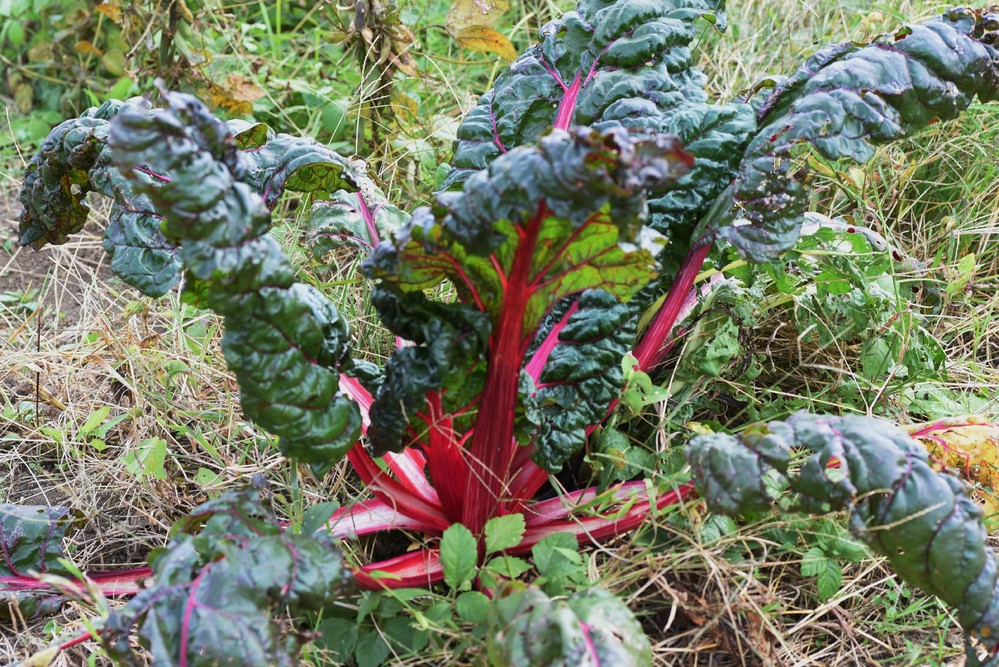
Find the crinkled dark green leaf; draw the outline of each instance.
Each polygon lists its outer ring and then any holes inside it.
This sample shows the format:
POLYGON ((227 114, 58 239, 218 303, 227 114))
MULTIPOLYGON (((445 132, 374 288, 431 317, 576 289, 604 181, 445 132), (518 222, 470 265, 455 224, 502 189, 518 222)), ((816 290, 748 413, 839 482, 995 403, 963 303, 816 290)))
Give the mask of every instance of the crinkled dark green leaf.
POLYGON ((587 427, 597 423, 604 417, 611 402, 619 396, 624 383, 620 360, 633 348, 636 324, 633 309, 601 290, 591 290, 582 294, 563 328, 557 333, 558 341, 552 350, 540 375, 537 385, 529 389, 528 404, 528 418, 535 426, 530 436, 537 449, 534 459, 540 466, 553 473, 559 472, 567 458, 584 444, 587 427))
MULTIPOLYGON (((311 139, 278 133, 263 144, 244 150, 242 154, 247 164, 247 174, 244 180, 251 185, 260 193, 269 209, 273 208, 285 190, 304 193, 333 193, 349 184, 355 189, 359 188, 361 178, 342 156, 311 139)), ((260 132, 251 127, 243 132, 260 132)))
MULTIPOLYGON (((175 249, 166 242, 160 230, 161 219, 148 199, 140 194, 113 166, 107 144, 109 121, 123 110, 148 108, 148 104, 139 97, 126 102, 110 101, 97 108, 88 109, 80 118, 66 121, 52 131, 28 166, 20 196, 23 207, 19 229, 21 244, 39 248, 48 243, 60 244, 83 227, 90 210, 85 199, 91 190, 114 200, 103 243, 111 258, 111 269, 125 281, 151 296, 162 295, 178 282, 180 266, 175 249)), ((164 180, 170 177, 149 172, 139 176, 148 180, 164 180)))
POLYGON ((687 454, 699 490, 714 511, 733 514, 764 510, 776 499, 781 479, 786 479, 794 495, 794 507, 813 512, 848 509, 850 530, 880 554, 884 555, 902 578, 956 608, 959 622, 969 635, 994 650, 999 644, 999 575, 996 554, 987 546, 982 510, 971 498, 965 485, 956 477, 934 470, 924 447, 895 426, 873 418, 820 416, 802 413, 785 420, 753 428, 738 437, 722 434, 698 436, 688 445, 687 454), (796 448, 811 453, 799 467, 790 468, 796 448))
MULTIPOLYGON (((19 225, 20 243, 40 248, 48 243, 60 244, 85 225, 89 211, 85 196, 92 190, 114 201, 102 244, 111 257, 111 268, 120 278, 149 296, 161 296, 179 282, 182 266, 176 247, 167 241, 161 230, 162 215, 136 185, 140 180, 147 187, 171 181, 171 174, 139 167, 128 180, 113 165, 107 143, 110 120, 123 111, 149 109, 149 104, 139 97, 126 102, 110 101, 54 128, 29 164, 19 199, 24 207, 19 225)), ((266 125, 232 121, 227 125, 236 136, 236 145, 247 152, 242 153, 246 180, 255 184, 271 209, 285 189, 300 192, 332 192, 346 185, 356 189, 364 178, 340 156, 308 139, 273 134, 266 125)))
POLYGON ((0 621, 9 621, 16 615, 26 618, 56 612, 66 600, 49 586, 34 587, 33 575, 41 574, 72 575, 58 559, 66 557, 61 546, 65 532, 70 524, 70 511, 63 507, 21 506, 2 504, 0 508, 0 621))
POLYGON ((135 187, 151 199, 159 210, 165 211, 164 233, 181 245, 180 258, 196 281, 206 304, 227 318, 223 351, 240 384, 244 412, 263 427, 280 437, 279 447, 289 455, 321 467, 332 465, 346 454, 359 435, 361 422, 357 406, 339 391, 339 368, 349 364, 349 332, 347 322, 319 290, 295 281, 294 271, 269 233, 269 213, 260 196, 243 181, 248 169, 225 124, 214 118, 200 102, 187 95, 164 94, 169 107, 165 110, 124 112, 115 119, 110 138, 116 166, 125 174, 143 166, 172 174, 172 181, 154 184, 138 180, 135 187))
POLYGON ((372 421, 367 434, 376 452, 396 451, 402 447, 424 441, 425 429, 418 415, 425 405, 427 392, 445 388, 447 409, 457 410, 473 402, 481 390, 484 377, 484 364, 480 360, 487 348, 491 326, 489 318, 473 307, 431 301, 418 292, 405 297, 391 290, 375 290, 372 303, 381 315, 383 323, 403 338, 416 344, 396 350, 387 362, 378 387, 373 387, 375 399, 371 409, 372 421))
POLYGON ((366 254, 372 251, 379 242, 408 221, 408 215, 388 202, 381 193, 372 194, 339 190, 328 199, 316 202, 309 213, 308 232, 308 245, 315 259, 320 261, 327 253, 344 246, 355 246, 366 254))
MULTIPOLYGON (((90 210, 85 200, 87 195, 93 188, 90 182, 90 172, 95 166, 105 147, 109 118, 114 116, 124 105, 120 102, 107 102, 98 109, 89 109, 79 118, 65 121, 54 129, 44 141, 27 167, 20 195, 20 201, 23 207, 19 223, 20 244, 40 248, 49 243, 63 244, 69 236, 83 228, 90 210)), ((141 101, 131 101, 125 104, 143 105, 141 101)))
POLYGON ((601 128, 618 124, 630 129, 665 131, 665 119, 678 106, 706 101, 705 76, 691 67, 690 44, 695 35, 694 20, 702 15, 724 29, 724 0, 580 0, 575 10, 542 27, 539 43, 520 56, 467 115, 458 130, 453 165, 455 169, 443 186, 448 189, 466 179, 475 170, 483 169, 495 158, 517 146, 533 144, 552 127, 566 129, 571 125, 590 125, 601 128))
POLYGON ((677 135, 695 161, 692 170, 661 194, 649 197, 649 226, 671 241, 660 255, 661 273, 636 300, 636 309, 642 309, 665 291, 687 249, 696 223, 733 178, 742 152, 758 126, 751 106, 737 102, 720 105, 706 104, 705 76, 692 67, 690 44, 696 33, 695 19, 703 17, 724 31, 724 0, 617 0, 581 0, 576 9, 541 29, 540 42, 521 56, 468 114, 459 128, 453 163, 455 168, 442 187, 455 187, 497 156, 515 146, 532 143, 552 126, 565 128, 572 124, 647 130, 677 135))
POLYGON ((156 667, 235 665, 279 667, 298 665, 297 655, 303 639, 273 619, 279 614, 293 616, 304 611, 315 611, 333 602, 349 582, 349 573, 331 538, 322 533, 291 534, 261 502, 261 481, 242 491, 230 492, 201 506, 174 527, 170 543, 150 556, 154 584, 138 593, 124 608, 112 612, 101 638, 110 655, 125 665, 146 664, 145 658, 135 653, 130 638, 135 631, 156 667))
POLYGON ((489 664, 495 667, 640 667, 652 665, 652 651, 647 637, 627 606, 617 597, 602 589, 592 588, 576 593, 564 599, 552 599, 538 589, 531 589, 504 593, 495 599, 490 609, 488 624, 487 649, 489 664))
POLYGON ((724 104, 689 104, 682 106, 670 115, 661 131, 677 136, 686 151, 694 157, 693 168, 661 195, 650 199, 650 227, 670 238, 672 246, 666 250, 678 259, 684 256, 694 226, 726 188, 734 176, 745 148, 757 129, 756 119, 752 107, 744 103, 731 102, 724 104))
POLYGON ((934 122, 954 118, 976 98, 985 102, 999 97, 999 50, 977 38, 996 15, 955 9, 931 23, 906 27, 863 47, 850 44, 832 46, 813 55, 797 73, 778 84, 769 97, 758 106, 759 131, 746 150, 734 184, 735 210, 708 223, 751 261, 770 261, 792 246, 797 237, 807 203, 807 191, 794 158, 796 146, 808 143, 827 159, 848 158, 862 163, 871 158, 877 145, 900 139, 934 122))
MULTIPOLYGON (((375 288, 375 300, 388 327, 402 337, 413 340, 412 334, 425 327, 429 308, 440 332, 419 332, 420 340, 434 341, 445 330, 451 331, 437 346, 439 353, 408 349, 396 353, 397 372, 427 380, 407 399, 400 399, 392 383, 385 382, 377 401, 417 408, 423 388, 446 378, 481 377, 471 370, 480 364, 485 348, 476 342, 488 328, 475 323, 469 312, 484 314, 492 334, 490 355, 495 359, 497 347, 507 347, 502 362, 516 383, 527 347, 544 317, 561 298, 590 289, 603 289, 612 300, 624 301, 657 273, 652 251, 643 248, 644 188, 662 186, 683 172, 690 161, 668 137, 634 139, 622 130, 601 134, 582 127, 572 134, 557 131, 541 140, 541 146, 517 148, 468 180, 462 193, 442 193, 435 209, 420 209, 391 242, 380 245, 364 265, 368 275, 381 281, 375 288), (458 304, 430 303, 423 292, 449 279, 459 294, 458 304)), ((378 411, 372 410, 372 433, 391 436, 372 440, 379 449, 396 449, 407 442, 396 440, 398 428, 380 430, 378 411)))

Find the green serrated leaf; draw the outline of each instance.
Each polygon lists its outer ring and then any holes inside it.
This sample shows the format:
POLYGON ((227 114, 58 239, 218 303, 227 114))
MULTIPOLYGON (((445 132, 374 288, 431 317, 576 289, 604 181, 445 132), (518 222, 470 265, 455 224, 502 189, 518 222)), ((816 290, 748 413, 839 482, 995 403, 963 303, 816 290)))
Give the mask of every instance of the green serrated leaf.
POLYGON ((331 618, 323 620, 315 629, 319 635, 313 642, 316 647, 326 652, 329 658, 338 663, 347 663, 353 656, 357 640, 358 632, 356 623, 352 620, 340 618, 331 618))
POLYGON ((510 514, 490 519, 484 527, 485 543, 485 550, 487 555, 499 552, 517 546, 521 541, 527 526, 522 514, 510 514))
POLYGON ((481 592, 475 591, 471 591, 460 594, 455 601, 455 609, 459 617, 466 622, 471 623, 483 623, 487 619, 491 602, 489 598, 481 592))
POLYGON ((497 575, 511 579, 516 579, 526 572, 531 569, 531 565, 526 561, 520 558, 507 556, 500 556, 492 559, 487 562, 483 568, 497 575))
POLYGON ((477 542, 471 531, 460 524, 453 524, 442 534, 440 549, 440 558, 443 568, 445 582, 452 588, 458 590, 467 588, 475 574, 476 565, 478 557, 477 542))
POLYGON ((379 667, 391 653, 391 649, 379 632, 373 630, 363 632, 359 635, 354 652, 357 667, 379 667))

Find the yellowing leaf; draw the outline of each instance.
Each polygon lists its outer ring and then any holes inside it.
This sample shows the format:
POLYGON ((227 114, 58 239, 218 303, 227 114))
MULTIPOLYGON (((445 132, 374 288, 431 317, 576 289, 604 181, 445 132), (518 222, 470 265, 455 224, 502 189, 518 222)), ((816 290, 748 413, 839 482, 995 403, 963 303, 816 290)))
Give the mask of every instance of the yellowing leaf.
POLYGON ((250 80, 235 74, 230 74, 227 79, 229 88, 234 99, 242 101, 251 102, 258 100, 265 96, 265 92, 258 86, 250 80))
POLYGON ((93 55, 99 57, 103 55, 103 52, 89 41, 87 40, 80 40, 74 44, 74 50, 78 53, 85 55, 93 55))
POLYGON ((123 13, 121 6, 117 4, 109 2, 101 2, 95 9, 109 18, 114 23, 121 25, 123 13))
POLYGON ((119 77, 125 74, 125 53, 118 49, 112 49, 103 54, 101 61, 106 71, 113 76, 119 77))
POLYGON ((411 118, 416 118, 418 111, 418 102, 413 98, 399 91, 393 90, 391 94, 390 102, 393 109, 396 114, 404 114, 411 118))
POLYGON ((246 115, 252 113, 253 108, 252 102, 264 96, 265 92, 250 80, 235 74, 230 74, 227 78, 225 86, 212 82, 208 82, 207 96, 211 105, 216 108, 220 108, 234 115, 246 115))
POLYGON ((36 653, 29 657, 20 664, 26 667, 49 667, 58 655, 60 650, 58 646, 53 646, 36 653))
POLYGON ((456 36, 457 41, 462 47, 475 52, 496 54, 508 61, 514 60, 517 55, 516 50, 508 38, 494 29, 482 26, 470 26, 459 31, 456 36))
POLYGON ((445 20, 446 25, 453 30, 459 31, 472 26, 481 26, 490 27, 496 25, 504 14, 509 8, 509 0, 455 0, 452 5, 445 20))
POLYGON ((972 415, 938 420, 931 423, 904 427, 909 434, 923 443, 931 456, 944 466, 959 470, 967 480, 981 487, 978 491, 985 500, 989 514, 999 513, 999 496, 995 495, 999 490, 999 426, 979 416, 972 415))

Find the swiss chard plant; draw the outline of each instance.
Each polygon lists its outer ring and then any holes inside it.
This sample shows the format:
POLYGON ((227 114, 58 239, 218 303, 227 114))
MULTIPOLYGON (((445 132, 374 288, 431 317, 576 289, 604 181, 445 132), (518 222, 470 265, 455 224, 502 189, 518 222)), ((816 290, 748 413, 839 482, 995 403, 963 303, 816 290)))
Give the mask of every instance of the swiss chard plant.
MULTIPOLYGON (((428 586, 450 578, 440 537, 461 523, 480 562, 490 554, 490 520, 520 514, 523 526, 501 553, 518 557, 558 532, 585 544, 619 535, 696 492, 693 483, 664 489, 630 471, 546 500, 536 498, 544 484, 582 449, 623 451, 627 425, 618 411, 625 385, 657 372, 680 333, 675 325, 698 301, 695 281, 713 244, 727 244, 749 262, 771 261, 795 244, 808 202, 807 151, 829 160, 868 160, 877 147, 999 96, 998 14, 961 9, 861 45, 849 42, 820 50, 789 77, 764 81, 737 101, 708 102, 705 76, 692 67, 691 45, 699 19, 725 28, 722 0, 581 0, 576 10, 542 28, 539 42, 516 60, 464 119, 459 129, 452 171, 433 205, 406 215, 391 207, 358 168, 322 147, 253 125, 220 122, 192 97, 163 92, 163 109, 138 101, 110 104, 55 129, 29 167, 22 195, 21 241, 33 245, 62 242, 86 221, 85 193, 93 190, 115 200, 106 240, 117 274, 149 295, 162 294, 181 278, 190 299, 225 316, 224 355, 239 382, 244 413, 277 437, 280 451, 322 473, 346 457, 372 497, 332 512, 327 527, 335 539, 403 529, 423 534, 430 545, 378 562, 355 565, 353 580, 368 589, 428 586), (269 232, 271 211, 283 190, 333 195, 313 208, 309 231, 315 253, 349 245, 363 249, 374 308, 399 345, 383 368, 354 355, 347 321, 320 290, 301 282, 269 232)), ((958 606, 960 623, 992 653, 999 645, 996 560, 985 549, 981 517, 958 480, 933 470, 913 440, 873 419, 799 416, 752 437, 715 436, 693 442, 690 461, 700 490, 714 507, 734 513, 762 507, 785 476, 804 510, 850 509, 852 529, 876 551, 889 556, 902 577, 958 606), (797 470, 790 465, 797 448, 818 453, 797 470), (934 529, 961 537, 935 547, 934 529), (931 564, 959 560, 960 576, 931 564)), ((495 664, 565 664, 649 664, 647 644, 589 632, 596 619, 621 615, 597 593, 553 602, 539 592, 505 593, 497 603, 489 653, 495 664)), ((190 638, 163 650, 188 665, 190 640, 210 633, 196 613, 175 620, 176 600, 144 591, 111 626, 124 633, 134 623, 152 650, 163 640, 149 623, 190 638)), ((190 591, 186 610, 199 608, 195 592, 205 572, 228 568, 199 550, 189 563, 157 555, 155 577, 179 577, 190 591)), ((233 593, 234 598, 280 602, 271 593, 233 593)), ((289 547, 279 534, 251 532, 289 547)), ((127 652, 121 638, 107 641, 114 651, 127 652)), ((197 549, 197 538, 174 546, 197 549)))

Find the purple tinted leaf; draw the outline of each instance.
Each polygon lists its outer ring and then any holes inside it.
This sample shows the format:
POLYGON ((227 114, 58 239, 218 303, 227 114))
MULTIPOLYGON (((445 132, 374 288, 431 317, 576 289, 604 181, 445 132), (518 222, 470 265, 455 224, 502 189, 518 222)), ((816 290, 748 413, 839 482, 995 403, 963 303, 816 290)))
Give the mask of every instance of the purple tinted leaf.
POLYGON ((26 618, 56 612, 66 600, 63 596, 36 581, 34 575, 51 574, 66 576, 73 574, 58 560, 65 557, 62 547, 62 540, 72 518, 69 509, 62 507, 0 505, 0 620, 10 620, 15 613, 26 618))

